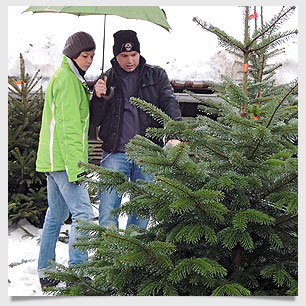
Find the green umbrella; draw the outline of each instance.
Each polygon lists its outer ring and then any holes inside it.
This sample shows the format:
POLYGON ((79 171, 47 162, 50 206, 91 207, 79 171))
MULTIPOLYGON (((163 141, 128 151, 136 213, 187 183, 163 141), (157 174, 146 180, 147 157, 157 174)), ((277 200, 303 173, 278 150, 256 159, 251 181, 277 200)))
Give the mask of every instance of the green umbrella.
POLYGON ((119 16, 130 19, 134 19, 145 20, 153 23, 160 26, 168 31, 171 29, 167 21, 166 16, 164 11, 157 6, 30 6, 23 12, 44 13, 66 13, 75 15, 79 16, 94 15, 104 15, 104 30, 103 45, 102 68, 102 74, 104 67, 104 61, 105 39, 105 33, 106 15, 114 15, 119 16))

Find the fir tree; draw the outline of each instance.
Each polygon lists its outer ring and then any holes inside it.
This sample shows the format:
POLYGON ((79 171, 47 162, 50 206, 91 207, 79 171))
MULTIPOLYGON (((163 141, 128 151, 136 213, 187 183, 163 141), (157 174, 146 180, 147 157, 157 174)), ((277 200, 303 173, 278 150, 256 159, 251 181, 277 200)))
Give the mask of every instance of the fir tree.
POLYGON ((286 295, 297 295, 297 82, 280 86, 275 85, 271 73, 276 71, 268 65, 268 58, 276 54, 278 46, 287 37, 295 35, 296 31, 279 33, 279 27, 295 8, 287 8, 249 35, 249 7, 245 7, 245 40, 240 42, 219 29, 194 18, 195 22, 204 29, 217 35, 224 47, 240 56, 244 65, 250 65, 243 74, 241 83, 235 83, 229 78, 223 75, 223 83, 216 86, 220 100, 214 101, 198 99, 204 112, 218 114, 217 120, 213 120, 205 115, 179 122, 173 121, 164 113, 145 101, 133 98, 131 102, 150 114, 165 126, 161 129, 151 128, 147 130, 147 137, 137 136, 127 145, 127 153, 130 159, 134 160, 146 171, 154 175, 154 182, 129 182, 123 174, 91 165, 86 165, 90 174, 86 181, 87 186, 94 190, 111 188, 129 196, 129 202, 114 213, 127 214, 136 213, 141 216, 152 218, 148 230, 134 228, 124 231, 114 227, 104 228, 94 224, 80 222, 79 228, 86 236, 77 243, 78 248, 93 252, 86 264, 66 268, 58 265, 48 276, 69 282, 66 287, 49 289, 49 293, 64 295, 199 295, 203 296, 286 295), (179 139, 181 143, 175 147, 169 146, 162 148, 153 143, 151 138, 179 139), (100 180, 94 180, 90 176, 98 176, 100 180))
POLYGON ((46 183, 44 174, 36 172, 35 167, 36 157, 43 105, 43 95, 41 87, 37 89, 36 87, 41 78, 38 71, 31 78, 25 71, 24 59, 20 53, 20 80, 8 77, 9 90, 8 95, 8 193, 8 199, 9 203, 8 207, 9 221, 16 222, 22 218, 26 218, 33 224, 41 227, 47 206, 46 189, 46 183))

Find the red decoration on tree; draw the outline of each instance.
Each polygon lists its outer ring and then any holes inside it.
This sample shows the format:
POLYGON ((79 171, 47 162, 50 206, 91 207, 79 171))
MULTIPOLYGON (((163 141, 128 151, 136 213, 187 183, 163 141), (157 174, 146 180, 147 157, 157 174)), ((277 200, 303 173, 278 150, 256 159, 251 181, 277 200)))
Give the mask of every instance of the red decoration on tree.
POLYGON ((249 16, 249 20, 254 19, 252 18, 257 18, 258 17, 258 13, 257 12, 249 16))

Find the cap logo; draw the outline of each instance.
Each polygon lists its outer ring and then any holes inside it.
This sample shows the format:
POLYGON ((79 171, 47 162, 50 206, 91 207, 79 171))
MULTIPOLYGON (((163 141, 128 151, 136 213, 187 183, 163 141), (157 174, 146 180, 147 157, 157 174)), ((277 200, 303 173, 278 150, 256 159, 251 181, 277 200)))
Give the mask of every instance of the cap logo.
POLYGON ((123 48, 121 49, 125 49, 126 52, 128 52, 132 50, 134 44, 132 42, 128 42, 124 44, 123 43, 123 48))

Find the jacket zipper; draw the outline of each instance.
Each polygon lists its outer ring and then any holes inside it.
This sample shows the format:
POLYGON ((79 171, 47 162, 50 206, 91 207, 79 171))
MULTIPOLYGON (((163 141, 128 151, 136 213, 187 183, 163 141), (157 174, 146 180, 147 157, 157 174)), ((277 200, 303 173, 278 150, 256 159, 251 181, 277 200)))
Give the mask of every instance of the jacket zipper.
POLYGON ((114 153, 117 146, 118 137, 120 128, 121 115, 122 109, 122 99, 120 98, 119 110, 118 123, 117 127, 116 136, 113 149, 113 151, 114 153))
MULTIPOLYGON (((119 111, 118 122, 116 136, 113 149, 112 152, 115 152, 115 150, 117 146, 118 137, 120 128, 121 116, 123 104, 122 102, 122 98, 120 98, 119 111)), ((145 66, 144 64, 140 72, 140 76, 142 74, 145 66)), ((113 73, 116 75, 115 69, 114 71, 113 69, 113 73)), ((139 89, 140 91, 141 84, 139 84, 139 89)), ((142 79, 142 76, 139 78, 142 79)), ((118 76, 117 77, 118 79, 118 76)))
MULTIPOLYGON (((120 98, 119 104, 119 108, 118 123, 117 128, 116 135, 114 143, 114 146, 112 152, 115 152, 116 150, 118 139, 119 132, 120 128, 121 115, 122 109, 122 98, 120 98)), ((113 69, 112 74, 113 72, 113 78, 118 79, 118 76, 115 74, 117 74, 114 68, 113 69)), ((120 86, 118 86, 118 88, 120 91, 122 90, 120 86)), ((118 95, 115 95, 115 99, 116 97, 118 95)))

